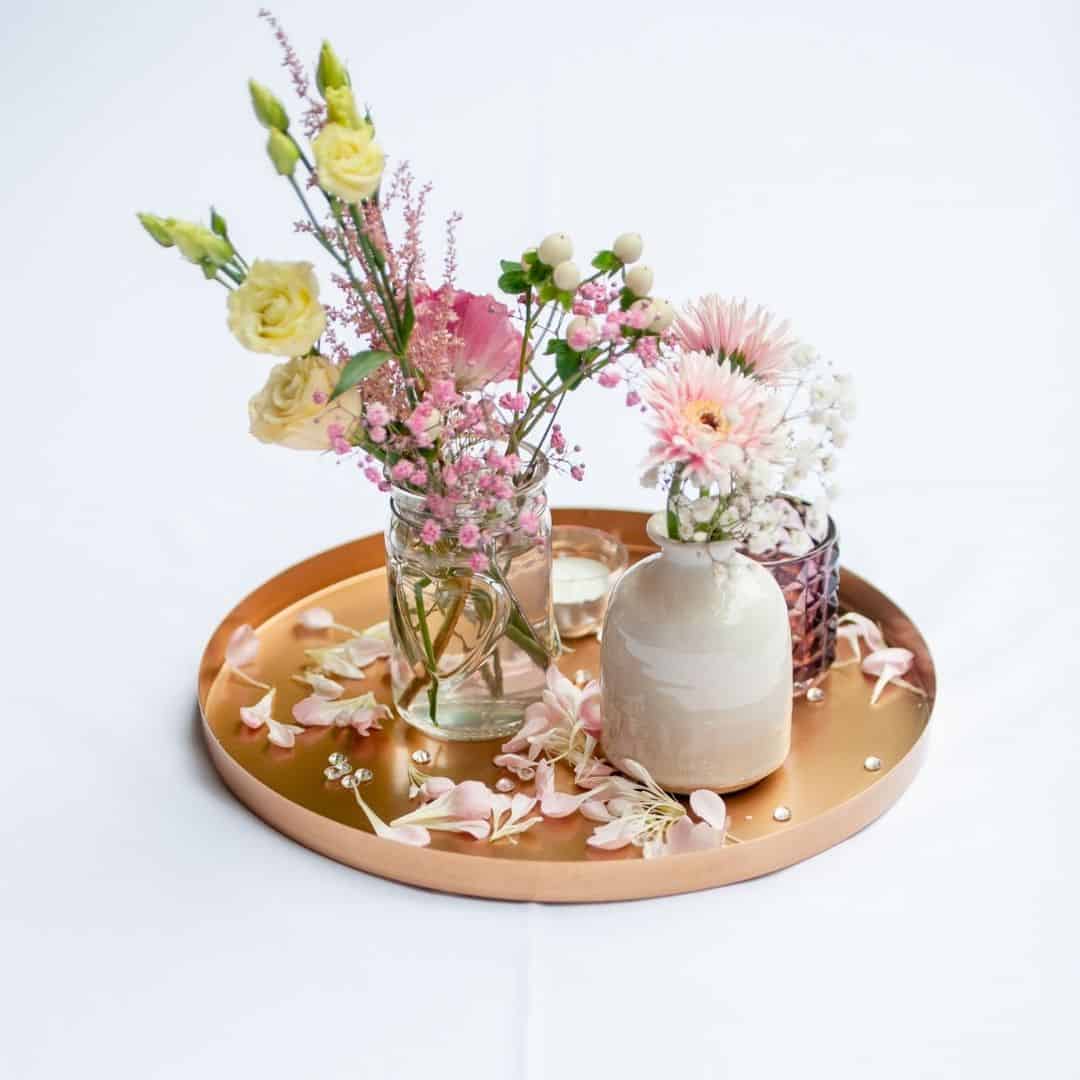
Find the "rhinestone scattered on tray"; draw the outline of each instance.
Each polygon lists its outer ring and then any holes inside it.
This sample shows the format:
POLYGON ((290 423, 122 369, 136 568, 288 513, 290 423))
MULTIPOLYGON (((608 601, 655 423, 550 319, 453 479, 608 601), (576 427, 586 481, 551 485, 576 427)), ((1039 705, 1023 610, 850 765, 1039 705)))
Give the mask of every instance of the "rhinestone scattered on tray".
POLYGON ((863 767, 866 771, 873 772, 879 771, 882 766, 882 762, 879 757, 871 755, 864 760, 863 767))
POLYGON ((791 810, 786 806, 781 805, 776 807, 772 814, 774 820, 781 823, 789 821, 792 816, 791 810))
POLYGON ((370 781, 374 778, 371 769, 362 767, 340 779, 342 786, 350 790, 370 781))
POLYGON ((825 699, 825 692, 819 687, 815 686, 808 689, 806 693, 806 700, 812 703, 816 703, 825 699))
POLYGON ((432 758, 430 753, 424 749, 417 749, 411 753, 411 760, 418 765, 426 765, 431 763, 432 758))

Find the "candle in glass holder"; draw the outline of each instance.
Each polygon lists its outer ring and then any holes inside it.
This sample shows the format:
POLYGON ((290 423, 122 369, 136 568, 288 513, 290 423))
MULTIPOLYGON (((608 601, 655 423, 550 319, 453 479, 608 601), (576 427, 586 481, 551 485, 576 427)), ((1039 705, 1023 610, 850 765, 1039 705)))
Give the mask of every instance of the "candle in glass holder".
POLYGON ((615 581, 628 564, 626 549, 615 537, 601 531, 577 526, 556 526, 552 533, 552 595, 556 620, 560 635, 565 638, 578 638, 600 630, 606 610, 608 597, 615 581))

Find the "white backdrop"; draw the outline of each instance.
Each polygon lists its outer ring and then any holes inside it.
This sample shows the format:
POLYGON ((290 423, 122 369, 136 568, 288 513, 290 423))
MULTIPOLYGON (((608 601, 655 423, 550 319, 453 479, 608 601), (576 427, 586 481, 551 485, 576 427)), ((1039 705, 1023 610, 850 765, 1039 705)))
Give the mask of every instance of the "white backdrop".
MULTIPOLYGON (((10 668, 0 818, 0 1074, 13 1077, 458 1076, 542 1080, 593 1075, 991 1077, 1076 1075, 1072 1031, 1078 957, 1074 683, 1076 509, 1065 499, 1077 460, 1078 22, 1075 3, 821 2, 342 4, 282 0, 277 10, 306 58, 330 36, 375 110, 386 149, 434 181, 437 217, 460 208, 463 284, 490 289, 497 259, 560 227, 595 248, 626 228, 643 232, 660 291, 678 300, 713 289, 767 302, 858 381, 861 411, 840 479, 844 561, 886 589, 919 620, 936 654, 941 686, 931 758, 916 785, 887 817, 843 846, 782 874, 716 892, 633 904, 559 908, 435 896, 361 875, 308 852, 259 824, 216 781, 197 740, 193 692, 197 657, 212 626, 240 595, 291 561, 382 525, 382 501, 350 467, 261 447, 245 434, 245 405, 267 367, 226 336, 222 296, 136 227, 135 208, 194 218, 213 200, 247 253, 302 258, 287 187, 269 172, 243 83, 252 74, 287 94, 275 46, 248 4, 52 3, 5 9, 2 63, 5 354, 6 654, 10 668)), ((588 483, 556 482, 555 502, 650 506, 635 477, 645 434, 619 394, 592 387, 566 411, 567 428, 588 450, 588 483)))

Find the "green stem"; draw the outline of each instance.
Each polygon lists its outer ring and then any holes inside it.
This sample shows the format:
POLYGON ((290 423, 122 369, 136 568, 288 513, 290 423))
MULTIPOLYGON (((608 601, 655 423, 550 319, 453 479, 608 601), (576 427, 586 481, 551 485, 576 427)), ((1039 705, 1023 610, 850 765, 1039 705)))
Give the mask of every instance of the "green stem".
POLYGON ((428 689, 429 705, 429 716, 433 725, 438 726, 437 713, 438 691, 437 663, 427 618, 423 591, 425 584, 430 583, 428 579, 423 579, 414 585, 414 592, 417 608, 417 619, 431 679, 428 689))
POLYGON ((683 466, 679 465, 675 468, 669 490, 667 506, 667 528, 669 539, 679 540, 678 516, 673 504, 681 492, 683 466))
POLYGON ((522 344, 519 361, 517 383, 517 392, 521 393, 527 364, 531 334, 532 294, 531 288, 526 298, 525 322, 522 339, 522 344))

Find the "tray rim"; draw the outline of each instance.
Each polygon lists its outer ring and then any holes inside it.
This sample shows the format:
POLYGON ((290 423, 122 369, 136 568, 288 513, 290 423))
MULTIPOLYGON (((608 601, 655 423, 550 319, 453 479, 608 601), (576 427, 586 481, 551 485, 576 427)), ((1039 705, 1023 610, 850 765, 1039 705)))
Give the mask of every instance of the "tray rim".
MULTIPOLYGON (((317 590, 384 566, 382 532, 343 543, 297 562, 252 590, 222 619, 208 640, 200 661, 197 694, 202 731, 212 763, 230 791, 263 821, 305 846, 349 866, 410 885, 482 898, 547 902, 603 902, 674 895, 747 880, 793 865, 848 839, 887 811, 911 784, 926 757, 936 691, 936 673, 928 646, 916 626, 890 598, 853 572, 841 567, 841 599, 862 596, 873 599, 891 642, 913 649, 920 678, 927 691, 927 722, 906 755, 875 782, 829 810, 778 832, 717 850, 655 860, 498 860, 427 848, 413 848, 384 841, 361 829, 325 818, 278 793, 251 774, 230 755, 211 729, 206 714, 207 694, 222 665, 227 637, 243 621, 258 625, 292 603, 317 590)), ((646 511, 582 507, 553 510, 554 523, 617 528, 628 547, 655 550, 645 534, 646 511)))

